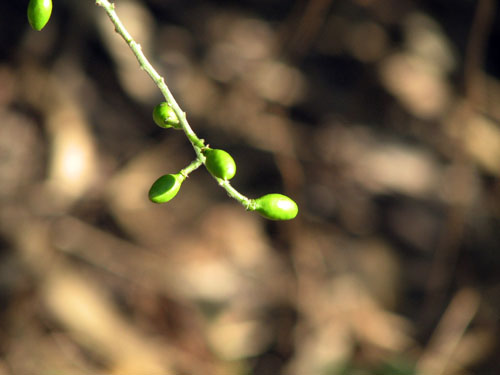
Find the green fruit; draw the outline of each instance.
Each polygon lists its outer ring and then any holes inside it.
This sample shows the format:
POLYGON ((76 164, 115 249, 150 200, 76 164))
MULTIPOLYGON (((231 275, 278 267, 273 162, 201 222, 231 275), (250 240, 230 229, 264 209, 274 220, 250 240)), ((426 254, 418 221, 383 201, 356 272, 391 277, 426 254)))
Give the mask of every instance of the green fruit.
POLYGON ((172 127, 174 128, 181 129, 181 124, 180 126, 179 120, 174 111, 172 107, 168 105, 169 104, 165 102, 159 103, 161 104, 156 105, 153 111, 153 119, 155 123, 159 126, 163 128, 168 128, 172 127))
POLYGON ((155 181, 151 187, 149 191, 149 198, 152 202, 157 203, 164 203, 169 201, 175 197, 180 189, 181 185, 185 178, 180 174, 168 174, 162 176, 155 181))
POLYGON ((234 160, 230 154, 223 150, 217 149, 206 149, 204 152, 206 159, 205 165, 208 171, 216 177, 229 180, 229 179, 233 178, 236 172, 236 165, 234 160))
POLYGON ((52 0, 30 0, 28 6, 27 14, 29 22, 33 29, 39 31, 45 27, 49 20, 51 15, 52 9, 52 0))
POLYGON ((295 218, 298 213, 298 206, 293 200, 286 196, 281 194, 268 194, 254 200, 255 204, 255 210, 263 216, 269 219, 274 220, 289 220, 295 218))

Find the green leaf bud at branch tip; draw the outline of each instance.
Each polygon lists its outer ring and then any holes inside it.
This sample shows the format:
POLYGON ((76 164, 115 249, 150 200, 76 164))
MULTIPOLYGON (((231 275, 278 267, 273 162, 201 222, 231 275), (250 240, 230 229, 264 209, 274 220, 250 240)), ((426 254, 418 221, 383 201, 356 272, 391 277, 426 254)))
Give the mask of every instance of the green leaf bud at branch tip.
POLYGON ((185 178, 182 174, 178 173, 179 174, 170 174, 164 175, 157 179, 153 184, 150 189, 148 194, 151 201, 155 203, 165 203, 169 201, 175 197, 180 189, 181 185, 185 178))
POLYGON ((223 150, 207 148, 203 152, 206 158, 205 165, 208 171, 213 175, 218 178, 226 180, 233 178, 236 173, 236 165, 234 160, 230 154, 223 150))
POLYGON ((254 200, 254 204, 248 208, 252 211, 254 210, 265 217, 272 220, 290 220, 295 218, 298 213, 298 206, 292 199, 284 195, 274 193, 272 194, 268 194, 254 200))
POLYGON ((48 22, 50 18, 52 11, 52 0, 30 0, 28 5, 27 12, 28 20, 32 28, 38 31, 42 30, 48 22))

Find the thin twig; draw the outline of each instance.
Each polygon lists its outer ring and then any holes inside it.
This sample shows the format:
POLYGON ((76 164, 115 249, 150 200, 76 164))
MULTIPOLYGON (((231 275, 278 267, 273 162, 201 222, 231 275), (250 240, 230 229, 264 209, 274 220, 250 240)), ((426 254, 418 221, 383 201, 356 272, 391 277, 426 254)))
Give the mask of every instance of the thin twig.
MULTIPOLYGON (((173 109, 186 136, 191 143, 198 157, 179 173, 186 177, 191 172, 205 163, 205 157, 202 151, 207 147, 203 141, 194 132, 187 121, 185 112, 181 109, 165 82, 164 78, 158 73, 143 53, 140 45, 132 37, 119 18, 115 10, 115 5, 107 0, 96 0, 96 4, 104 9, 115 27, 115 31, 124 39, 136 57, 140 66, 151 78, 163 95, 168 105, 173 109)), ((213 176, 221 186, 226 190, 228 195, 239 202, 248 210, 255 210, 255 201, 246 197, 235 189, 228 180, 221 179, 213 176)))

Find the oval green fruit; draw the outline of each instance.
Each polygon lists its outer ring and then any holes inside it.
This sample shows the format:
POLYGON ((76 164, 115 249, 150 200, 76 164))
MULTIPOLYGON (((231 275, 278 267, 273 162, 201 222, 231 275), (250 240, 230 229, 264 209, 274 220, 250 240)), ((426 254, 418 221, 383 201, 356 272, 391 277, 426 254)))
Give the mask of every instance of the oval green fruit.
POLYGON ((295 218, 298 213, 298 207, 296 203, 291 199, 285 195, 273 193, 274 194, 268 194, 254 200, 256 205, 255 209, 258 213, 267 218, 273 220, 289 220, 295 218))
POLYGON ((52 0, 30 0, 28 6, 27 14, 28 16, 28 20, 33 29, 39 31, 43 29, 48 22, 50 18, 52 10, 52 0))
POLYGON ((236 165, 234 160, 230 154, 223 150, 217 149, 206 149, 204 152, 206 159, 205 165, 209 172, 216 177, 229 180, 229 179, 233 178, 236 172, 236 165))
POLYGON ((151 187, 148 194, 150 200, 155 203, 164 203, 169 201, 174 198, 177 194, 180 188, 184 178, 181 174, 168 174, 162 176, 155 181, 151 187))
POLYGON ((169 104, 165 102, 163 102, 157 105, 156 105, 153 111, 153 119, 155 123, 159 126, 163 128, 169 128, 171 127, 179 129, 181 128, 178 117, 176 115, 172 107, 168 105, 169 104))

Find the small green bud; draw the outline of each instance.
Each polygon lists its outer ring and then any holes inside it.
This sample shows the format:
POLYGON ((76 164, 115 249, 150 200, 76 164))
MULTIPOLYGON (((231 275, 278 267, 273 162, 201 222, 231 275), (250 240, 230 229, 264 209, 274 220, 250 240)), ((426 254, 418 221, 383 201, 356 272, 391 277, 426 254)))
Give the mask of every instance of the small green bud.
POLYGON ((165 102, 163 102, 157 105, 156 105, 153 111, 153 119, 156 124, 160 127, 164 128, 168 128, 172 127, 177 129, 181 129, 181 126, 179 120, 174 111, 172 107, 168 105, 169 104, 165 102))
POLYGON ((154 203, 165 203, 169 201, 174 198, 177 194, 185 177, 180 174, 168 174, 162 176, 155 181, 151 187, 149 191, 149 199, 154 203))
POLYGON ((44 28, 48 22, 50 18, 52 10, 52 0, 30 0, 28 6, 27 12, 28 20, 32 28, 38 31, 44 28))
POLYGON ((298 206, 293 200, 286 196, 281 194, 268 194, 254 200, 256 205, 254 210, 263 216, 269 219, 274 220, 289 220, 295 218, 298 213, 298 206))
POLYGON ((206 158, 205 165, 208 171, 216 177, 229 180, 229 179, 233 178, 236 172, 236 165, 234 160, 230 154, 223 150, 217 149, 211 149, 209 148, 203 151, 206 158))

